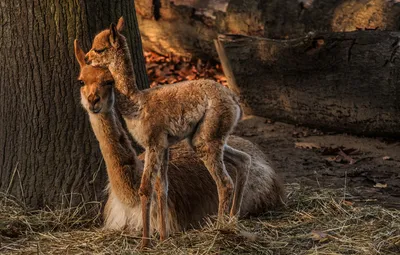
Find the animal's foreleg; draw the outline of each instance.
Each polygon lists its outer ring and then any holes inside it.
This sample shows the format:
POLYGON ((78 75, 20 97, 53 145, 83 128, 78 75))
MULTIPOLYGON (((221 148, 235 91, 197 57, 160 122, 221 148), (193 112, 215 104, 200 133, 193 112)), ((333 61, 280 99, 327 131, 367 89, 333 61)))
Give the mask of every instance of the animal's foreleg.
POLYGON ((169 236, 167 224, 168 220, 168 178, 167 174, 168 170, 168 166, 169 150, 167 149, 162 152, 163 156, 162 160, 162 164, 157 176, 157 183, 156 187, 157 187, 158 210, 158 218, 160 238, 161 241, 165 240, 169 236))
POLYGON ((150 242, 150 211, 151 201, 153 190, 152 180, 154 177, 154 173, 157 173, 160 165, 160 157, 157 153, 159 152, 153 148, 146 148, 145 163, 140 186, 139 191, 142 209, 143 230, 142 235, 142 245, 141 243, 142 248, 149 246, 150 242))

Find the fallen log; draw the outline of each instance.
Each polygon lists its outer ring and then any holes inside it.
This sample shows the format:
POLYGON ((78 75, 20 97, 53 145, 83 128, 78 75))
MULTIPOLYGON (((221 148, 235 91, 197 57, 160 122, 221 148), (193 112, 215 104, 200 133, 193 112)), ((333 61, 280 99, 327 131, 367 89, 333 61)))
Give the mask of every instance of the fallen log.
POLYGON ((212 41, 220 34, 239 34, 251 36, 259 36, 277 39, 290 39, 305 35, 309 31, 346 32, 359 29, 400 30, 400 4, 395 1, 381 0, 276 0, 155 0, 135 0, 139 26, 145 50, 153 51, 163 55, 171 53, 181 56, 191 56, 203 58, 218 58, 212 41))
POLYGON ((400 137, 400 32, 372 31, 356 31, 345 33, 311 33, 304 37, 290 40, 274 40, 257 37, 253 37, 234 35, 221 35, 217 38, 224 48, 243 100, 251 109, 251 113, 273 119, 330 130, 366 135, 380 135, 400 137))

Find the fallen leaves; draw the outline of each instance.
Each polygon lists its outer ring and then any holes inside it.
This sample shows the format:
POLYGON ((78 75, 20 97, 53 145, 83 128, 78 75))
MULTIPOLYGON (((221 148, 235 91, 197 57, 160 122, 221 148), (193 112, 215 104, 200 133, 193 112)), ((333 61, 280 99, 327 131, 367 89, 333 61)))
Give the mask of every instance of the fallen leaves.
POLYGON ((327 147, 322 150, 322 155, 336 155, 333 157, 329 157, 325 160, 332 162, 341 163, 355 164, 358 160, 354 159, 351 155, 360 155, 361 153, 358 149, 341 147, 327 147))
POLYGON ((357 155, 361 153, 358 149, 350 148, 346 148, 342 146, 338 147, 324 147, 322 151, 321 150, 322 155, 335 155, 340 153, 341 152, 345 153, 347 155, 357 155))
POLYGON ((147 73, 151 81, 150 88, 158 85, 169 84, 187 80, 194 80, 202 78, 206 78, 215 80, 225 86, 227 85, 227 80, 223 73, 221 65, 217 63, 213 63, 210 61, 204 62, 199 59, 196 61, 192 59, 176 56, 171 54, 168 56, 159 55, 153 52, 144 52, 147 73))
POLYGON ((319 151, 322 155, 326 155, 326 156, 330 155, 332 156, 326 158, 327 162, 332 162, 348 164, 355 164, 358 160, 353 158, 354 155, 360 155, 361 153, 358 149, 341 147, 323 147, 318 144, 311 142, 295 142, 295 148, 302 149, 315 149, 319 151))
POLYGON ((296 142, 295 144, 295 148, 306 149, 319 149, 322 148, 318 145, 314 143, 306 142, 296 142))

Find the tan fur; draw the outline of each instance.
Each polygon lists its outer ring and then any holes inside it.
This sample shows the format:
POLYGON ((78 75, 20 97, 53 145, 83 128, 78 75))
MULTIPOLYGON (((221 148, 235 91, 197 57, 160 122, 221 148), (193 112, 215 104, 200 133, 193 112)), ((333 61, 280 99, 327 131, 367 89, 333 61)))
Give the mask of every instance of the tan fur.
POLYGON ((143 230, 143 244, 146 245, 149 235, 150 207, 153 191, 153 180, 156 179, 157 187, 158 210, 160 230, 160 239, 164 240, 169 235, 166 229, 167 215, 168 180, 167 173, 169 147, 183 139, 187 139, 196 153, 202 160, 216 183, 219 200, 218 217, 221 221, 232 200, 230 215, 235 216, 239 214, 240 207, 250 165, 252 160, 247 153, 234 149, 226 145, 226 141, 241 115, 241 109, 235 94, 218 83, 210 80, 202 80, 180 83, 139 91, 136 85, 133 73, 133 69, 126 39, 120 32, 123 26, 123 20, 121 17, 116 28, 113 24, 109 29, 100 32, 95 38, 92 47, 85 58, 95 66, 108 67, 115 80, 115 84, 117 95, 117 108, 121 111, 131 134, 146 150, 145 164, 139 191, 141 196, 143 220, 145 224, 143 230), (237 163, 242 165, 237 171, 235 186, 225 167, 223 160, 224 150, 240 159, 237 163), (233 201, 231 198, 233 192, 233 201))
MULTIPOLYGON (((107 69, 97 68, 86 65, 83 59, 83 53, 76 40, 75 45, 76 57, 81 66, 81 72, 79 78, 84 83, 81 89, 81 96, 82 104, 88 113, 92 128, 99 142, 106 165, 110 182, 107 189, 109 195, 104 212, 105 221, 104 228, 109 229, 138 231, 143 227, 142 210, 138 193, 143 167, 144 154, 137 157, 128 137, 128 132, 124 127, 112 100, 104 98, 98 102, 109 102, 101 106, 101 110, 96 114, 90 109, 89 97, 109 96, 113 86, 103 86, 107 81, 111 81, 111 75, 107 69)), ((167 227, 170 232, 182 231, 194 227, 199 227, 207 217, 217 213, 218 207, 218 200, 216 186, 203 163, 184 141, 171 147, 169 166, 169 175, 168 218, 167 227)), ((281 205, 284 198, 284 190, 279 178, 266 160, 264 155, 253 143, 238 137, 230 136, 228 143, 232 148, 237 148, 251 155, 251 169, 248 176, 249 182, 245 185, 243 200, 240 211, 241 216, 259 215, 271 209, 281 205)), ((229 174, 234 178, 242 165, 239 158, 227 151, 224 155, 224 160, 229 174)), ((153 209, 150 219, 152 230, 160 229, 157 214, 156 205, 154 201, 151 205, 153 209)))
MULTIPOLYGON (((184 141, 176 145, 171 147, 171 157, 169 163, 169 174, 170 178, 169 187, 168 206, 169 214, 167 226, 171 233, 204 226, 205 221, 208 217, 217 213, 218 207, 218 200, 216 187, 215 183, 209 174, 202 161, 196 156, 191 148, 184 141)), ((240 211, 240 217, 258 216, 271 210, 280 207, 285 198, 284 189, 279 177, 274 171, 266 160, 264 155, 257 146, 248 141, 236 136, 230 136, 228 143, 231 147, 240 149, 251 155, 252 159, 251 169, 249 173, 249 181, 245 187, 242 205, 240 211)), ((112 229, 127 229, 133 231, 141 231, 143 224, 140 203, 135 206, 131 207, 124 205, 117 199, 113 199, 111 193, 105 211, 106 219, 105 228, 112 229), (114 223, 121 222, 117 225, 114 223)), ((235 178, 237 165, 235 156, 225 153, 224 160, 230 175, 235 178)), ((154 201, 152 205, 151 226, 151 230, 156 231, 159 227, 157 220, 157 206, 154 201)), ((144 153, 138 157, 144 160, 144 153)), ((138 193, 133 194, 139 199, 138 193)))

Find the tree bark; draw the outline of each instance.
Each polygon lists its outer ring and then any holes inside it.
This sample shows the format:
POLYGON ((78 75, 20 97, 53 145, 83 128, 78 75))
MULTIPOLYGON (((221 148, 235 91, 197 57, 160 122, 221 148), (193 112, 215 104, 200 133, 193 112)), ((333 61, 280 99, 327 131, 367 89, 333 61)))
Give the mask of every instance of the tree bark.
POLYGON ((331 130, 355 133, 365 135, 377 135, 400 136, 400 32, 366 31, 357 31, 345 33, 319 33, 296 39, 288 40, 274 40, 262 38, 230 35, 220 36, 219 40, 224 47, 243 98, 254 114, 278 120, 331 130))
POLYGON ((354 31, 358 29, 400 30, 400 3, 395 4, 395 1, 381 0, 270 0, 217 0, 213 1, 203 0, 180 0, 166 1, 152 1, 158 5, 149 6, 150 0, 137 0, 138 19, 142 37, 144 48, 165 55, 172 53, 184 56, 194 56, 204 58, 218 58, 212 41, 217 38, 217 34, 237 34, 255 36, 259 36, 276 39, 288 39, 303 36, 310 31, 328 31, 332 32, 354 31), (155 17, 153 13, 159 13, 155 17))
POLYGON ((88 49, 95 34, 117 20, 122 15, 125 19, 127 26, 126 32, 135 64, 135 72, 140 88, 147 88, 148 84, 140 38, 133 1, 57 1, 43 0, 28 1, 16 0, 12 1, 0 0, 0 19, 2 23, 0 27, 0 69, 0 182, 0 190, 15 196, 30 207, 39 208, 46 206, 52 207, 66 201, 72 205, 97 198, 101 195, 106 179, 102 157, 85 112, 80 105, 79 86, 76 81, 79 73, 79 67, 74 57, 73 42, 76 37, 88 49))

